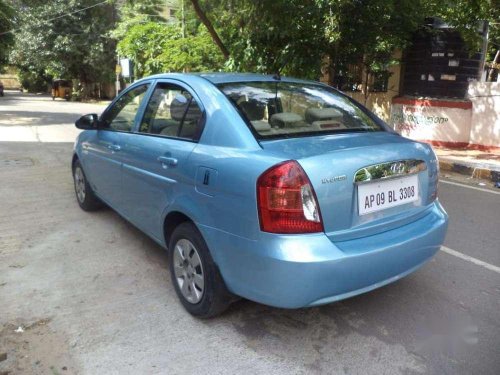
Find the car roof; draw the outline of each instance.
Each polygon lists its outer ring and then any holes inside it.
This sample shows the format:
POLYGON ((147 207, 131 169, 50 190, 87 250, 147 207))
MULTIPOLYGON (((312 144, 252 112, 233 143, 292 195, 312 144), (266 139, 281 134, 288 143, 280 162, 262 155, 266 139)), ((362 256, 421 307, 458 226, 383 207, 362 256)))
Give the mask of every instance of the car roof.
MULTIPOLYGON (((153 78, 158 79, 166 79, 170 78, 183 79, 188 79, 191 77, 201 77, 216 85, 225 83, 244 82, 276 82, 275 75, 270 75, 251 73, 235 73, 213 72, 209 72, 205 73, 169 73, 159 74, 144 78, 149 79, 153 78)), ((323 84, 320 82, 304 80, 288 77, 280 77, 280 81, 308 84, 323 84)))
MULTIPOLYGON (((227 83, 236 82, 245 82, 266 81, 273 82, 277 81, 276 75, 270 75, 251 73, 200 73, 199 75, 215 84, 227 83)), ((280 80, 290 82, 313 83, 318 83, 289 77, 280 77, 280 80)))

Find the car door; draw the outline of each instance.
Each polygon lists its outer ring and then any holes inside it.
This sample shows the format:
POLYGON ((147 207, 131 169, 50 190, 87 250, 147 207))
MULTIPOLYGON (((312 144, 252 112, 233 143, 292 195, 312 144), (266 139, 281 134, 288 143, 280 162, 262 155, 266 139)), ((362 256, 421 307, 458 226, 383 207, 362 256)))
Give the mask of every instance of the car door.
POLYGON ((192 189, 195 172, 188 162, 189 156, 193 150, 200 135, 203 124, 203 111, 198 101, 188 87, 175 81, 159 81, 155 86, 135 134, 124 135, 123 196, 126 217, 142 230, 161 241, 163 231, 161 219, 164 210, 172 201, 177 194, 182 194, 185 189, 192 189))
POLYGON ((121 152, 122 148, 122 135, 131 132, 134 127, 135 122, 139 108, 146 93, 148 88, 148 83, 135 87, 123 93, 101 116, 99 128, 92 139, 82 145, 84 151, 86 160, 85 167, 86 172, 89 176, 89 180, 98 196, 115 209, 121 212, 121 190, 122 178, 121 174, 122 160, 121 152))

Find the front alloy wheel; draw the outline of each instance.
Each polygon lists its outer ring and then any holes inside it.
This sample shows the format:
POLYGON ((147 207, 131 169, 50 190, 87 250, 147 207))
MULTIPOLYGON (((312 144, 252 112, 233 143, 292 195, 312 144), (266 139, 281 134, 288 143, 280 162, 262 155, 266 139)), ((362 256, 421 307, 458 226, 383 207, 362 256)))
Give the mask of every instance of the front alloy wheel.
POLYGON ((82 170, 80 166, 77 166, 75 169, 74 176, 75 190, 78 201, 81 205, 85 200, 86 193, 85 184, 85 178, 82 170))
POLYGON ((79 160, 75 160, 73 167, 73 175, 75 192, 78 204, 83 210, 88 211, 92 211, 102 207, 102 203, 97 197, 88 182, 80 162, 79 160))

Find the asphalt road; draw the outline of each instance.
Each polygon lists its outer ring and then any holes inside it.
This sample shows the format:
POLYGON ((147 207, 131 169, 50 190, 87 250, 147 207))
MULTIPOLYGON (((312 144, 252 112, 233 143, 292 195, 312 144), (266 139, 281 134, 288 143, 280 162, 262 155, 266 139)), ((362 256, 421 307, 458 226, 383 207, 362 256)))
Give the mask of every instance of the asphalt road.
POLYGON ((0 362, 0 371, 23 374, 235 374, 499 374, 500 364, 500 194, 444 183, 440 184, 440 199, 450 215, 450 227, 444 250, 417 272, 393 284, 354 298, 322 307, 298 310, 275 309, 247 301, 237 302, 224 316, 208 321, 200 321, 189 316, 178 302, 169 278, 166 254, 156 244, 109 209, 90 214, 80 210, 75 202, 69 163, 75 130, 69 122, 79 115, 103 108, 98 106, 53 101, 49 98, 7 94, 7 101, 0 100, 0 355, 7 353, 7 359, 0 362), (37 126, 36 116, 42 116, 44 125, 37 126))

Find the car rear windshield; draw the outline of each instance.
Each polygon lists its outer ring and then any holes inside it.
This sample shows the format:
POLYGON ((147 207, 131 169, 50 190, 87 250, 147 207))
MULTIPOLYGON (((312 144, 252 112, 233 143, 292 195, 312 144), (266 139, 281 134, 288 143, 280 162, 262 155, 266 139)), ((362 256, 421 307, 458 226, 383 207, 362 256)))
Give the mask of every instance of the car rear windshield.
POLYGON ((339 132, 362 131, 379 131, 383 130, 365 111, 356 105, 350 100, 332 89, 320 85, 278 81, 274 82, 247 82, 227 83, 218 85, 219 89, 235 104, 244 118, 253 128, 260 138, 275 138, 298 137, 307 135, 328 134, 339 132))

